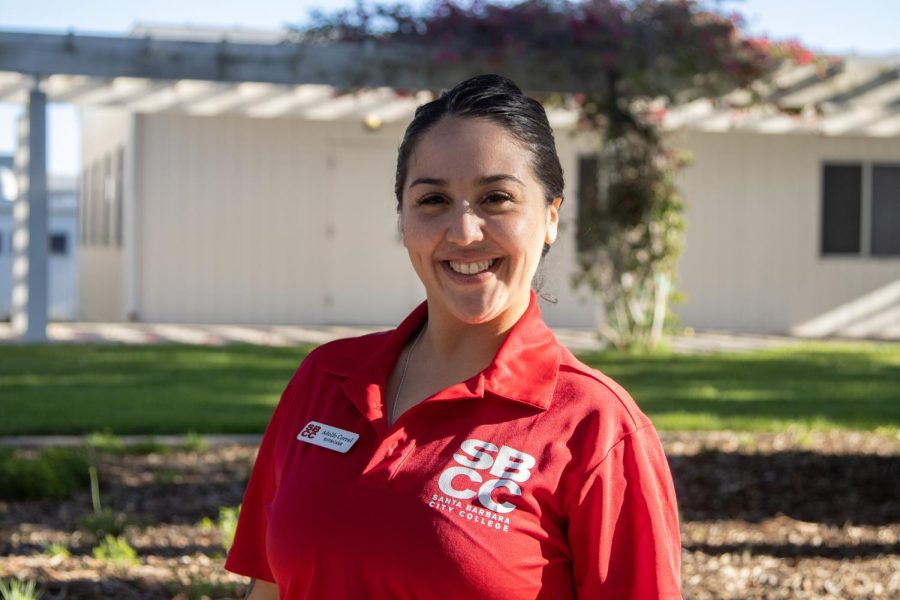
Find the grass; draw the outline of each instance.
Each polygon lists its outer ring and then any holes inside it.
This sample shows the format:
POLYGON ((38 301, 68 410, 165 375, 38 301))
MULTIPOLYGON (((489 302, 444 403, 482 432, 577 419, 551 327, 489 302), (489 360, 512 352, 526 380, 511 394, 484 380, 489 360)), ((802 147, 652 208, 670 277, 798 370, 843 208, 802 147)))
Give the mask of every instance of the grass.
POLYGON ((182 345, 136 346, 102 345, 1 345, 0 354, 0 435, 39 434, 84 434, 104 429, 119 435, 127 434, 244 433, 262 433, 280 393, 309 347, 279 348, 239 345, 218 348, 182 345))
POLYGON ((795 346, 751 352, 707 355, 656 354, 636 356, 607 353, 586 354, 579 357, 614 378, 628 390, 659 429, 774 431, 793 429, 843 429, 875 430, 896 434, 900 429, 900 344, 805 342, 795 346))
MULTIPOLYGON (((9 345, 0 349, 0 435, 49 434, 84 434, 103 429, 115 434, 218 433, 262 433, 282 390, 309 347, 275 348, 244 345, 225 346, 9 345)), ((707 355, 587 353, 579 357, 621 382, 661 429, 731 429, 743 431, 827 428, 900 431, 900 344, 806 342, 790 347, 744 353, 707 355)))

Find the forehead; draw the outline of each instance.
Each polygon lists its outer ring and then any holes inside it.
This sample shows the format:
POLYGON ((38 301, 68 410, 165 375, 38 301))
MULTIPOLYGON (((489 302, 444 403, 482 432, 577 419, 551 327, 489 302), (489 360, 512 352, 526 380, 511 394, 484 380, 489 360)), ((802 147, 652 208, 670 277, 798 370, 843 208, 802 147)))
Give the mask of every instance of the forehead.
POLYGON ((500 125, 483 119, 450 117, 443 119, 422 134, 411 152, 407 182, 421 176, 436 177, 444 179, 461 178, 472 179, 499 174, 512 174, 523 180, 534 180, 530 162, 530 152, 519 140, 500 125))

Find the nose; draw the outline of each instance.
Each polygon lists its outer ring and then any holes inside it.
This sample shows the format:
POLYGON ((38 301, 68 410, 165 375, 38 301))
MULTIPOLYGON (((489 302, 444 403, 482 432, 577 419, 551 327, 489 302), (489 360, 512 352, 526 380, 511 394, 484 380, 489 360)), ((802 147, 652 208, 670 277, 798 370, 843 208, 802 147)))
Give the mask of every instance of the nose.
POLYGON ((448 241, 452 242, 459 245, 468 245, 480 241, 484 238, 483 231, 483 219, 470 207, 466 205, 461 205, 451 213, 446 236, 448 241))

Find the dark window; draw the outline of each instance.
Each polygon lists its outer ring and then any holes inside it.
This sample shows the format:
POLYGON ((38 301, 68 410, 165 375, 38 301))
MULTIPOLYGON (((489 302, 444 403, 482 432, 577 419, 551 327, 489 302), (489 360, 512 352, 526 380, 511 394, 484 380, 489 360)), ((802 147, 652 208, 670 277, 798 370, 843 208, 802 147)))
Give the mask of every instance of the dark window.
POLYGON ((52 255, 66 255, 68 252, 68 236, 64 233, 51 233, 49 236, 49 250, 52 255))
POLYGON ((878 256, 892 255, 896 256, 900 255, 900 166, 874 165, 872 171, 872 202, 871 213, 872 217, 871 236, 871 254, 878 256))
POLYGON ((859 254, 861 249, 862 170, 862 165, 825 165, 823 171, 822 254, 859 254))

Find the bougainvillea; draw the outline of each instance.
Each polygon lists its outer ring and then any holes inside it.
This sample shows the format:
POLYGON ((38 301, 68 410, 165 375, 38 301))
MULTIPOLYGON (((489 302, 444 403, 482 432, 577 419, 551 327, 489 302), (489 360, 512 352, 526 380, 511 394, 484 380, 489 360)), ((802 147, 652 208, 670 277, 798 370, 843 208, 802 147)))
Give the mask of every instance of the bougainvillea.
MULTIPOLYGON (((771 76, 786 60, 804 64, 816 57, 798 42, 776 43, 764 38, 742 36, 740 14, 722 15, 693 0, 540 0, 459 2, 439 0, 418 11, 401 4, 358 4, 352 9, 313 16, 313 25, 298 33, 306 43, 359 42, 407 49, 409 65, 425 61, 431 71, 464 67, 466 73, 493 72, 508 74, 530 93, 549 104, 560 103, 578 110, 580 127, 600 133, 595 194, 580 199, 578 232, 578 269, 574 283, 590 287, 603 302, 606 318, 599 333, 619 348, 652 347, 659 341, 673 287, 675 264, 681 249, 684 226, 683 209, 674 181, 686 158, 666 145, 659 126, 667 106, 702 97, 719 97, 738 88, 747 88, 771 76)), ((388 65, 368 65, 385 70, 388 65)))

